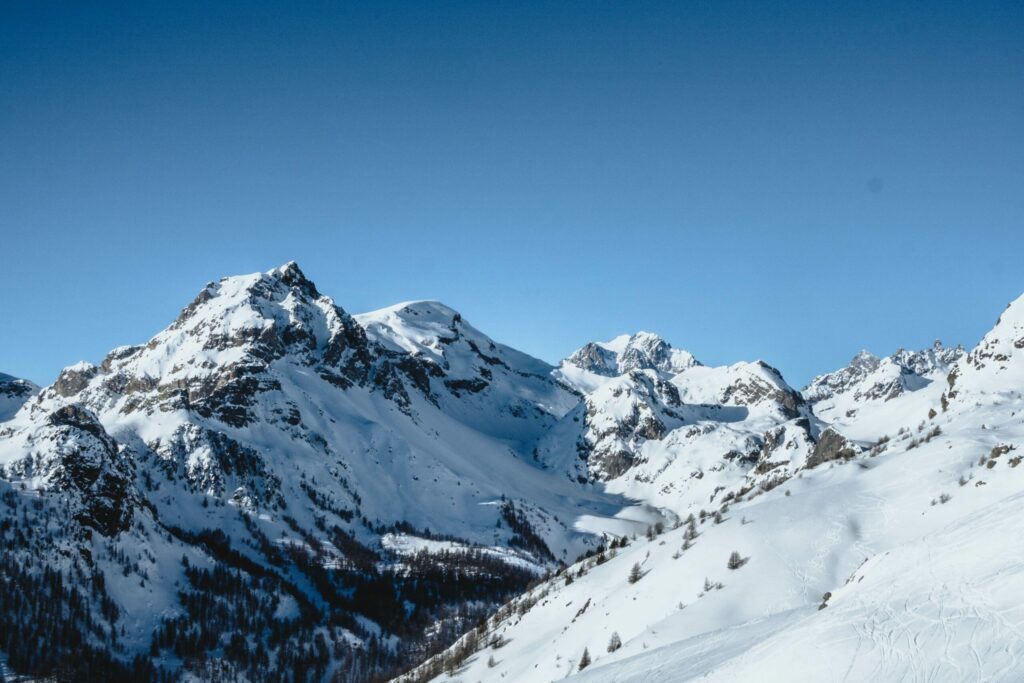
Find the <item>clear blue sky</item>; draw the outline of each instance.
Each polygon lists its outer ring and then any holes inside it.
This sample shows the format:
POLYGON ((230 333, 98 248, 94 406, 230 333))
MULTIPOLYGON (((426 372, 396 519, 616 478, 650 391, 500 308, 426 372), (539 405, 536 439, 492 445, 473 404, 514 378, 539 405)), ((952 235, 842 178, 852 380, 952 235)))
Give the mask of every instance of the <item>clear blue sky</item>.
POLYGON ((881 354, 942 339, 973 345, 1024 284, 1024 2, 955 2, 647 2, 69 3, 32 2, 4 2, 0 28, 0 371, 50 383, 61 367, 81 359, 97 362, 112 346, 143 341, 168 324, 206 282, 224 275, 265 270, 292 259, 345 309, 356 313, 408 299, 440 298, 497 339, 553 362, 585 342, 639 329, 654 331, 712 364, 760 357, 780 367, 794 385, 842 364, 862 346, 881 354))

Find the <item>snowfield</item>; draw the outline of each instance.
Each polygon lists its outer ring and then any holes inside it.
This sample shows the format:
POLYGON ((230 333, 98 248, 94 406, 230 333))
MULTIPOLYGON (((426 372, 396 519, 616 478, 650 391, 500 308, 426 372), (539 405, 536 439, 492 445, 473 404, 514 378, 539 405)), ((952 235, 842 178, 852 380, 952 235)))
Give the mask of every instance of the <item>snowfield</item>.
MULTIPOLYGON (((587 560, 533 591, 544 597, 525 614, 491 629, 507 644, 472 657, 454 680, 554 680, 577 674, 584 681, 785 680, 1021 680, 1024 674, 1024 545, 1015 541, 1024 522, 1024 470, 1001 455, 991 470, 977 461, 999 443, 1024 438, 1024 411, 996 429, 964 428, 949 420, 944 434, 908 452, 909 438, 876 457, 804 474, 752 501, 731 505, 722 523, 698 522, 699 537, 683 551, 685 525, 649 540, 641 536, 602 564, 587 560), (604 652, 614 630, 624 645, 614 653, 604 652), (747 561, 730 571, 726 562, 734 549, 747 561), (638 563, 645 575, 633 585, 628 582, 629 570, 638 563), (586 647, 593 662, 579 673, 578 662, 586 647), (491 654, 498 664, 486 666, 491 654), (565 586, 565 574, 576 578, 565 586)), ((958 417, 997 424, 991 411, 958 417)))

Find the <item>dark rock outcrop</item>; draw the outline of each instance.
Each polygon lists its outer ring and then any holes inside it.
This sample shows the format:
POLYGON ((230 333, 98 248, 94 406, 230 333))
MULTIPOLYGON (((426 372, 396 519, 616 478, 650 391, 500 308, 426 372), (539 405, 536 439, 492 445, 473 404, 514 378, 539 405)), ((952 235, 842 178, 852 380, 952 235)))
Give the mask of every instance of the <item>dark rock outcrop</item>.
POLYGON ((47 423, 54 429, 53 440, 54 459, 51 464, 50 482, 58 489, 69 494, 75 501, 75 519, 84 526, 92 528, 108 538, 128 528, 131 522, 134 508, 130 473, 119 455, 117 442, 106 432, 93 412, 75 404, 71 404, 58 409, 48 416, 47 423))
POLYGON ((820 436, 807 460, 806 468, 812 468, 825 462, 849 459, 857 455, 860 451, 859 447, 847 438, 831 428, 827 428, 820 436))

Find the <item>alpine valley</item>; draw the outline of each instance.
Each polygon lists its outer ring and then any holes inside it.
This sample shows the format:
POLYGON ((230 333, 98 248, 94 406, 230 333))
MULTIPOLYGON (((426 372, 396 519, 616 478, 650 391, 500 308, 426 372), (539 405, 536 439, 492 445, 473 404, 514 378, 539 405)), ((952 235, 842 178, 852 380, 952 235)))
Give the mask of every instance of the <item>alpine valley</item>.
POLYGON ((344 311, 293 264, 208 284, 168 327, 144 344, 115 348, 101 362, 66 367, 48 388, 0 374, 0 680, 325 681, 638 681, 1024 681, 1024 297, 1014 301, 976 347, 902 350, 882 359, 862 351, 845 368, 817 377, 800 392, 762 360, 713 368, 646 331, 585 345, 555 367, 501 344, 437 301, 409 302, 357 316, 344 311))

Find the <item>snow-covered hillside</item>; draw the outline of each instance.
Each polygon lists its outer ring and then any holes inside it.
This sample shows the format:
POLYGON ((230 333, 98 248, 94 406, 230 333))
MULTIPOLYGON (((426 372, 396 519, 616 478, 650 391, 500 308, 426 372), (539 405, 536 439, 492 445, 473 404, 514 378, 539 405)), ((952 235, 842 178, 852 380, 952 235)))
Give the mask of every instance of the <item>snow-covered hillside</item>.
POLYGON ((422 300, 350 316, 291 263, 274 270, 210 282, 168 327, 143 344, 118 347, 97 364, 77 363, 46 388, 0 376, 0 487, 0 616, 0 662, 19 675, 87 680, 379 680, 412 669, 405 680, 548 681, 572 675, 585 680, 779 680, 1016 679, 1019 670, 1021 551, 1007 541, 1019 520, 1024 401, 1024 299, 1016 301, 972 352, 940 346, 880 359, 865 353, 798 393, 773 366, 757 360, 713 368, 647 331, 586 345, 555 367, 494 341, 445 304, 422 300), (807 664, 797 673, 784 664, 795 656, 807 664))
POLYGON ((860 393, 856 413, 827 427, 816 446, 848 437, 839 457, 811 461, 771 488, 708 499, 683 491, 676 499, 679 527, 628 538, 609 538, 605 548, 577 562, 510 603, 448 651, 415 670, 404 680, 515 681, 626 681, 1021 680, 1024 676, 1024 548, 1014 540, 1024 519, 1024 340, 1024 301, 1016 301, 970 354, 935 347, 913 374, 928 381, 918 383, 902 372, 901 390, 869 395, 885 362, 858 356, 853 367, 816 380, 806 394, 819 402, 860 393), (865 414, 884 418, 885 429, 868 426, 865 414), (862 440, 871 431, 880 432, 870 445, 862 440))

